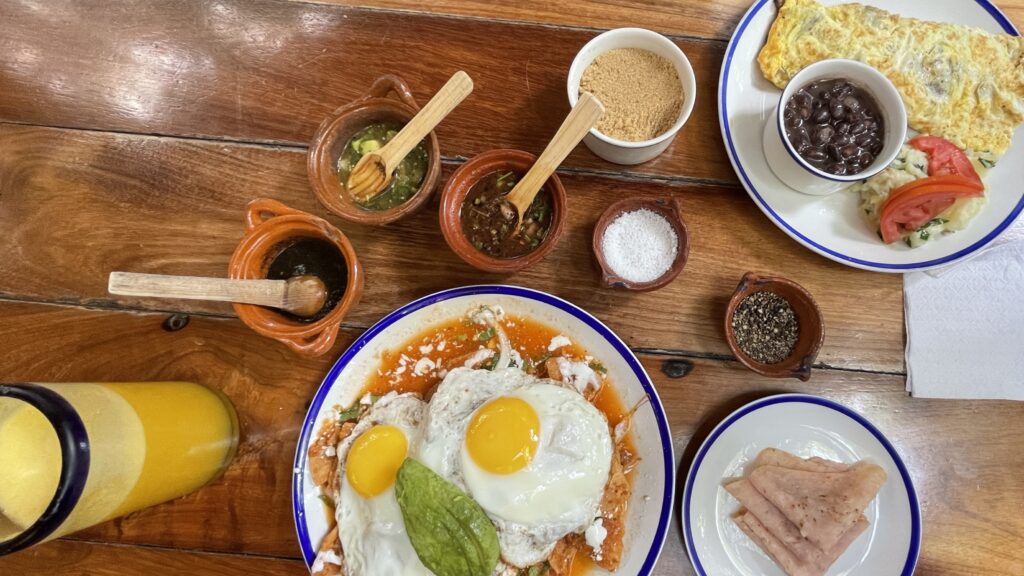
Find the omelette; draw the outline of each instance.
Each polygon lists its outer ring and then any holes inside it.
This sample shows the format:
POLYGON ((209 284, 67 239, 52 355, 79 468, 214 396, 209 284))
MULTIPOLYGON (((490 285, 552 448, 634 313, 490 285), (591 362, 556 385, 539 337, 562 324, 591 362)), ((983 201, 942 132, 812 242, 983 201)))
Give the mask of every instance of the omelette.
POLYGON ((763 75, 780 89, 784 88, 792 76, 808 65, 824 59, 845 58, 867 63, 885 74, 899 90, 905 103, 910 127, 922 133, 941 136, 963 148, 999 156, 1009 148, 1014 130, 1024 119, 1024 39, 1006 34, 996 34, 963 25, 929 22, 895 15, 880 9, 853 3, 825 6, 813 0, 779 0, 780 8, 758 60, 763 75))

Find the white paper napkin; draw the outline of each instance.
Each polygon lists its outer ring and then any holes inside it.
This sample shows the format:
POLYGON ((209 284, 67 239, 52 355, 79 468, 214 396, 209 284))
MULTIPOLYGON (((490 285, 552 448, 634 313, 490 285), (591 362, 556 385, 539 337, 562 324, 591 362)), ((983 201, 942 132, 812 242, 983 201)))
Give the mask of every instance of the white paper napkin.
POLYGON ((1024 240, 1005 242, 969 260, 950 267, 937 276, 926 272, 909 273, 904 276, 904 299, 907 330, 907 388, 915 397, 1024 400, 1024 240))

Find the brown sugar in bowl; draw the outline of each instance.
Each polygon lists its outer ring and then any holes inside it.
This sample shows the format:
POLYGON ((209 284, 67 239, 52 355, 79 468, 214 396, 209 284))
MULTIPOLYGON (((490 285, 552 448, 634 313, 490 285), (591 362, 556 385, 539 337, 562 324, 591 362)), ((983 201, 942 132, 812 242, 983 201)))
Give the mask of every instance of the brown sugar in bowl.
POLYGON ((236 248, 229 263, 228 276, 233 279, 261 279, 267 277, 269 266, 282 251, 296 241, 306 238, 322 239, 333 244, 346 262, 347 278, 344 296, 324 317, 313 322, 303 323, 290 318, 273 309, 251 304, 233 304, 235 312, 244 323, 257 333, 280 341, 299 354, 305 356, 319 356, 330 350, 335 343, 342 319, 359 300, 363 289, 363 270, 347 237, 339 230, 321 218, 288 207, 277 201, 269 199, 257 199, 248 204, 246 214, 246 233, 236 248))
POLYGON ((420 188, 405 202, 392 208, 379 211, 367 210, 355 203, 339 175, 337 165, 341 153, 356 132, 373 123, 386 121, 406 125, 420 109, 404 81, 393 75, 383 75, 375 81, 366 95, 335 110, 322 122, 313 138, 307 157, 307 171, 310 183, 319 202, 331 212, 347 220, 367 225, 381 225, 390 223, 414 213, 423 207, 436 187, 440 172, 440 151, 436 135, 432 131, 426 139, 428 159, 427 170, 420 188), (388 94, 394 94, 397 98, 389 98, 388 94))
POLYGON ((824 325, 819 307, 809 292, 795 282, 779 277, 763 277, 748 271, 742 278, 729 302, 725 317, 725 334, 730 349, 740 362, 753 371, 763 376, 776 378, 791 377, 806 381, 810 378, 812 367, 824 341, 824 325), (789 303, 797 317, 799 332, 797 342, 788 357, 778 363, 768 364, 758 362, 745 354, 739 346, 732 327, 733 316, 738 306, 747 296, 760 291, 772 292, 780 296, 789 303))
POLYGON ((467 161, 454 172, 445 185, 441 197, 439 218, 442 232, 449 247, 464 261, 480 270, 497 273, 511 273, 533 265, 542 259, 554 249, 563 230, 567 211, 566 192, 557 175, 552 174, 544 186, 552 196, 552 222, 546 237, 533 252, 514 258, 504 259, 492 257, 477 250, 466 237, 462 230, 461 209, 466 197, 474 185, 488 175, 496 172, 511 171, 524 174, 536 161, 536 156, 526 152, 512 149, 498 149, 483 153, 467 161))
POLYGON ((663 287, 671 282, 681 273, 687 261, 689 252, 689 238, 688 229, 682 217, 682 209, 677 199, 663 198, 649 198, 635 197, 620 200, 610 205, 601 215, 595 227, 592 242, 595 259, 602 272, 602 279, 607 286, 637 291, 652 291, 663 287), (616 274, 607 263, 603 248, 603 237, 608 226, 622 214, 641 209, 650 210, 665 218, 673 228, 678 242, 676 256, 671 267, 660 277, 649 282, 632 282, 616 274))

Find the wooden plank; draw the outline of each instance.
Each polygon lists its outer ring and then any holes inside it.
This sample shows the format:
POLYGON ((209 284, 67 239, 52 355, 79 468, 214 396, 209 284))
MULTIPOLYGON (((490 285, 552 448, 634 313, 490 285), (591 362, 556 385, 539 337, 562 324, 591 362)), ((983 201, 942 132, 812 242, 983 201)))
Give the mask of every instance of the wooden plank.
MULTIPOLYGON (((0 119, 33 124, 149 133, 306 144, 323 118, 332 110, 362 95, 377 75, 395 72, 406 79, 422 103, 459 67, 467 71, 475 80, 475 91, 438 129, 442 152, 449 157, 468 157, 493 148, 519 148, 539 154, 567 113, 566 74, 576 52, 595 34, 591 31, 362 10, 337 6, 253 0, 159 2, 102 0, 85 5, 68 0, 55 0, 44 3, 0 2, 0 21, 5 22, 0 48, 0 119)), ((717 119, 715 91, 724 46, 720 43, 681 40, 677 43, 688 54, 700 83, 693 114, 669 151, 650 163, 625 169, 600 160, 582 146, 570 156, 566 166, 581 169, 737 181, 726 156, 717 119)))
POLYGON ((279 559, 251 556, 216 554, 189 551, 60 540, 6 557, 0 557, 0 570, 5 574, 27 576, 53 574, 55 569, 65 576, 151 576, 155 574, 202 574, 210 576, 279 576, 308 574, 302 561, 294 559, 279 559))
MULTIPOLYGON (((328 217, 350 236, 367 271, 365 297, 345 321, 365 327, 404 303, 438 290, 467 284, 507 282, 544 290, 584 305, 635 347, 667 348, 707 354, 728 354, 722 327, 726 301, 746 270, 784 275, 805 285, 820 302, 826 322, 826 344, 819 360, 827 365, 894 372, 903 371, 902 294, 900 276, 864 272, 835 264, 800 247, 769 223, 740 190, 712 187, 667 185, 651 181, 633 182, 586 176, 565 176, 570 198, 570 216, 558 249, 537 267, 509 276, 482 274, 467 266, 448 249, 437 226, 436 202, 415 217, 384 228, 359 226, 328 217), (683 203, 692 241, 688 266, 676 281, 660 291, 640 295, 603 288, 590 251, 594 224, 606 204, 626 195, 677 196, 683 203)), ((0 294, 41 300, 231 314, 227 305, 117 298, 106 295, 107 275, 114 270, 189 275, 223 275, 234 247, 243 234, 242 215, 245 203, 259 196, 275 197, 294 207, 327 216, 308 190, 303 151, 173 139, 11 126, 0 126, 0 230, 0 247, 7 256, 0 263, 0 294)))
MULTIPOLYGON (((102 311, 30 303, 0 302, 0 340, 6 344, 0 371, 9 380, 60 381, 188 379, 221 389, 234 401, 242 421, 243 442, 239 456, 222 480, 192 495, 86 531, 74 536, 90 540, 297 557, 289 500, 289 483, 295 442, 305 405, 330 363, 326 360, 300 360, 247 330, 237 320, 196 317, 180 332, 162 330, 163 315, 102 311)), ((661 370, 665 356, 642 355, 641 360, 654 380, 669 417, 680 473, 685 473, 695 451, 714 425, 735 408, 762 395, 780 392, 811 392, 842 402, 874 421, 902 454, 916 485, 923 509, 925 530, 921 574, 1016 575, 1024 564, 1024 551, 1017 545, 1024 536, 1024 488, 1015 472, 1024 469, 1024 453, 1018 449, 1024 403, 979 401, 933 401, 907 398, 900 377, 841 371, 820 370, 812 383, 767 380, 753 375, 735 363, 697 359, 689 376, 670 380, 661 370)), ((678 530, 673 530, 656 574, 691 574, 678 530)))
MULTIPOLYGON (((571 2, 552 2, 548 0, 520 0, 516 2, 494 2, 486 0, 434 0, 426 6, 431 13, 492 19, 605 29, 632 26, 647 28, 667 35, 686 36, 725 40, 729 39, 743 14, 754 4, 754 0, 715 0, 713 4, 706 2, 682 2, 670 0, 578 0, 571 2)), ((423 11, 425 6, 422 2, 407 0, 311 0, 323 3, 418 12, 423 11)), ((1019 28, 1024 24, 1024 0, 995 0, 998 6, 1019 28)))

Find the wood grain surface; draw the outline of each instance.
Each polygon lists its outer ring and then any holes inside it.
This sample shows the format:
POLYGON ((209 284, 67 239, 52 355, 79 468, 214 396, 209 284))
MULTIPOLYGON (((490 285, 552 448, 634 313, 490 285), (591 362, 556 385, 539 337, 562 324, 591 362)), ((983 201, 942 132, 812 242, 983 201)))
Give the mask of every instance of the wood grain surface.
POLYGON ((243 234, 243 208, 251 198, 268 196, 327 218, 349 235, 366 269, 366 295, 345 320, 349 325, 366 327, 405 302, 441 289, 482 282, 508 282, 548 291, 580 304, 604 320, 633 347, 670 349, 699 354, 729 354, 722 329, 726 302, 745 271, 785 276, 804 285, 821 304, 826 325, 826 343, 818 361, 831 366, 891 372, 903 372, 901 277, 875 274, 835 264, 800 248, 766 220, 741 191, 729 189, 567 175, 563 180, 571 200, 565 232, 556 251, 535 267, 513 275, 482 274, 463 262, 446 246, 438 226, 436 199, 416 217, 383 228, 355 225, 330 216, 315 202, 305 177, 305 151, 177 139, 0 125, 0 178, 11 183, 0 210, 0 247, 9 256, 0 261, 0 293, 39 300, 231 314, 227 304, 114 297, 105 292, 111 270, 201 276, 226 275, 228 257, 243 234), (593 226, 610 201, 626 195, 680 197, 691 236, 690 258, 681 276, 663 290, 642 294, 604 289, 591 253, 593 226))
MULTIPOLYGON (((723 40, 728 40, 744 13, 754 4, 754 0, 697 0, 686 2, 675 0, 576 0, 571 3, 547 0, 518 0, 514 2, 503 2, 488 0, 433 0, 428 4, 406 0, 294 0, 301 2, 311 1, 328 4, 382 8, 407 12, 428 12, 456 16, 605 29, 632 26, 647 28, 666 35, 723 40)), ((1018 28, 1024 25, 1024 0, 994 0, 996 4, 1018 28)))
MULTIPOLYGON (((194 316, 185 328, 171 333, 162 328, 165 314, 133 313, 30 303, 0 302, 0 341, 5 342, 5 353, 0 359, 0 373, 13 380, 46 381, 192 380, 224 391, 239 410, 242 439, 238 457, 222 479, 192 495, 76 534, 73 538, 197 550, 297 557, 288 491, 295 443, 308 400, 331 362, 325 360, 295 362, 283 348, 248 331, 238 320, 194 316)), ((906 398, 901 377, 821 369, 809 383, 758 378, 734 362, 692 360, 694 368, 685 378, 671 379, 662 372, 662 364, 669 356, 642 354, 641 361, 653 379, 667 411, 680 473, 685 473, 700 442, 723 417, 746 402, 774 392, 809 392, 842 402, 871 419, 893 442, 914 477, 924 515, 925 535, 920 574, 1019 574, 1024 564, 1024 551, 1017 545, 1024 536, 1024 517, 1019 506, 999 505, 1006 502, 1024 502, 1024 486, 1011 471, 1024 469, 1024 452, 1019 450, 1019 421, 1024 415, 1024 403, 931 401, 906 398), (950 442, 951 438, 970 438, 969 442, 950 442)), ((691 574, 676 522, 656 574, 691 574)), ((17 565, 30 551, 0 561, 0 569, 17 565)), ((357 333, 344 331, 341 339, 347 344, 357 333)))
MULTIPOLYGON (((915 480, 924 516, 924 542, 917 575, 1024 575, 1024 450, 1024 403, 910 399, 904 389, 901 277, 853 270, 813 255, 774 228, 739 188, 722 146, 714 94, 726 41, 751 0, 569 0, 565 1, 413 0, 13 0, 0 3, 0 344, 0 380, 73 381, 192 380, 224 391, 238 407, 243 436, 238 457, 223 478, 193 494, 0 560, 1 575, 304 574, 291 517, 290 484, 296 437, 308 402, 336 356, 366 327, 401 304, 439 289, 481 282, 506 282, 547 290, 597 314, 638 351, 666 406, 681 475, 711 428, 735 407, 774 392, 808 392, 837 400, 866 415, 894 442, 915 480), (377 75, 403 75, 422 104, 458 68, 471 73, 477 89, 438 130, 447 174, 468 156, 503 146, 539 153, 568 111, 564 78, 576 50, 604 28, 639 25, 669 34, 691 59, 699 85, 692 117, 669 150, 655 161, 634 168, 607 164, 580 146, 560 171, 571 200, 568 227, 556 251, 537 267, 508 277, 480 274, 453 256, 437 227, 437 198, 415 218, 380 229, 353 225, 328 215, 314 200, 305 173, 305 146, 325 114, 361 95, 377 75), (253 334, 223 305, 110 297, 104 289, 110 270, 221 276, 242 230, 242 207, 261 195, 325 217, 350 236, 368 273, 363 300, 346 320, 336 349, 320 360, 298 359, 282 345, 253 334), (808 287, 825 312, 826 342, 810 383, 759 378, 729 358, 721 327, 727 297, 745 270, 783 275, 808 287), (626 195, 679 197, 691 232, 691 259, 679 279, 661 291, 641 295, 602 288, 589 250, 593 226, 605 205, 626 195), (660 370, 668 358, 693 363, 689 376, 672 380, 660 370), (192 314, 185 329, 168 331, 164 321, 175 311, 192 314)), ((677 516, 655 575, 692 575, 677 516)), ((1017 24, 1024 23, 1024 0, 997 2, 1017 24)))
POLYGON ((65 540, 59 540, 0 560, 0 566, 10 575, 42 574, 59 566, 61 576, 139 576, 201 574, 211 576, 300 576, 308 573, 303 562, 297 559, 280 559, 250 556, 216 554, 170 549, 162 549, 65 540))
MULTIPOLYGON (((516 148, 539 154, 569 111, 564 78, 577 51, 595 34, 591 31, 482 21, 467 25, 466 20, 267 0, 181 0, 174 2, 99 0, 86 4, 65 0, 50 0, 44 10, 33 10, 33 3, 1 2, 0 16, 5 32, 0 38, 0 119, 24 123, 172 135, 194 135, 221 139, 306 144, 328 112, 363 95, 377 76, 390 71, 403 77, 422 104, 458 69, 466 70, 475 82, 474 92, 436 131, 444 156, 462 159, 495 148, 516 148), (78 23, 68 28, 63 17, 78 23)), ((637 167, 619 167, 602 161, 581 146, 568 159, 565 167, 611 174, 631 173, 737 182, 726 157, 717 120, 715 90, 724 46, 720 43, 680 41, 700 81, 693 114, 668 151, 655 160, 637 167)))

